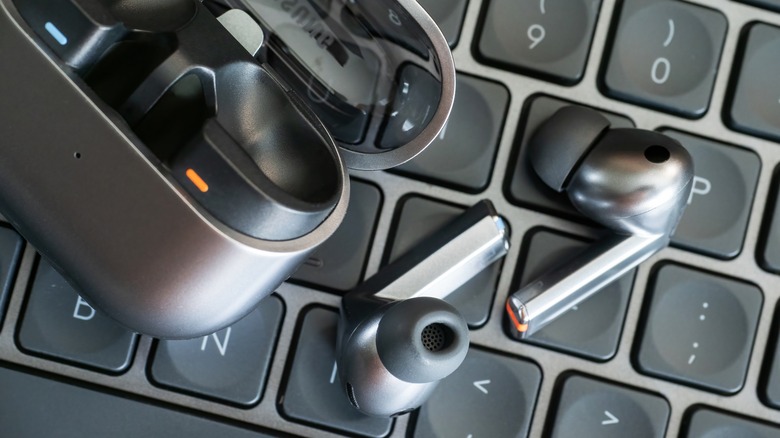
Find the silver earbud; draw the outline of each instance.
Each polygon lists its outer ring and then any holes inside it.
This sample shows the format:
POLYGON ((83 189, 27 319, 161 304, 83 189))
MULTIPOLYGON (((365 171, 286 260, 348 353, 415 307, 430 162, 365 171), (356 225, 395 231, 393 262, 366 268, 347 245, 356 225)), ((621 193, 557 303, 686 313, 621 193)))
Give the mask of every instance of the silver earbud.
POLYGON ((507 228, 489 201, 481 201, 417 246, 346 295, 342 301, 337 348, 337 364, 340 378, 351 404, 365 414, 388 417, 411 411, 424 403, 440 381, 458 368, 466 356, 469 343, 468 326, 455 307, 442 300, 472 277, 506 254, 509 245, 507 228))
POLYGON ((547 273, 513 294, 507 300, 506 307, 511 325, 510 331, 517 339, 529 336, 669 244, 670 239, 685 209, 694 177, 692 159, 686 149, 676 141, 660 133, 637 129, 610 129, 608 121, 595 110, 570 105, 559 110, 537 130, 529 143, 529 154, 532 167, 543 181, 556 191, 565 192, 576 209, 586 216, 616 232, 593 244, 563 266, 547 273))

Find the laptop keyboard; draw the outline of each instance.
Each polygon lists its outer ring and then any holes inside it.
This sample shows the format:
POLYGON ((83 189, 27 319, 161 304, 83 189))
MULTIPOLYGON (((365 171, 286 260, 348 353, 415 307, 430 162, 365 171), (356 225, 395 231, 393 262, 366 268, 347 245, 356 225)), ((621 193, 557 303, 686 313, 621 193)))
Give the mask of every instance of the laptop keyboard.
POLYGON ((773 0, 566 0, 420 0, 442 29, 453 50, 458 71, 456 99, 450 122, 428 150, 411 162, 389 172, 353 172, 351 205, 341 229, 285 284, 245 319, 213 335, 187 341, 160 341, 128 332, 90 306, 6 224, 0 226, 0 436, 184 436, 537 437, 780 436, 780 276, 780 144, 780 2, 773 0), (535 128, 558 108, 571 103, 599 109, 616 126, 659 130, 683 142, 694 158, 696 178, 687 211, 669 247, 525 341, 517 342, 505 334, 504 301, 507 295, 597 237, 600 231, 534 178, 524 147, 535 128), (440 385, 429 402, 416 412, 391 419, 364 417, 351 408, 341 389, 335 366, 335 338, 339 297, 479 199, 490 198, 510 226, 512 247, 506 258, 483 271, 449 298, 471 328, 472 346, 463 365, 440 385))

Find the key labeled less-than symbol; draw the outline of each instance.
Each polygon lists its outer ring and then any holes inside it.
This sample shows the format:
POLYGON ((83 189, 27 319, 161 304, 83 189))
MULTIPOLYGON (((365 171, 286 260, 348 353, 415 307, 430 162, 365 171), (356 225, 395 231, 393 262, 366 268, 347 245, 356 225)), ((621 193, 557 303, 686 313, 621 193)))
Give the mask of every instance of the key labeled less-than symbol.
POLYGON ((487 395, 489 392, 486 386, 490 384, 492 380, 479 380, 481 381, 477 381, 473 382, 473 384, 478 390, 487 395))

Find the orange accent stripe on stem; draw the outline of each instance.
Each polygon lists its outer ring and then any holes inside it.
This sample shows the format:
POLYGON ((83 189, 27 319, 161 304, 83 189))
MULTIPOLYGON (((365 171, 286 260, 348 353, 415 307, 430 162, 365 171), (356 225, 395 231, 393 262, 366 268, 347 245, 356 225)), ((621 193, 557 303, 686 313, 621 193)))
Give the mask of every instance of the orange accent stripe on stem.
POLYGON ((506 309, 508 313, 510 318, 514 325, 516 330, 523 333, 527 331, 528 328, 528 324, 521 324, 518 319, 516 315, 509 302, 506 302, 506 309))

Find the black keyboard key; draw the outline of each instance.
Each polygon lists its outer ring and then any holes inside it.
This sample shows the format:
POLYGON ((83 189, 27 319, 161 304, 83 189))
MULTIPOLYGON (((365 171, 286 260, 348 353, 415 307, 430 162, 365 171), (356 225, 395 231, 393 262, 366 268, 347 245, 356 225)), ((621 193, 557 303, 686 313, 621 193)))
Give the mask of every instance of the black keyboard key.
POLYGON ((502 67, 519 70, 544 77, 556 82, 569 84, 576 83, 582 78, 601 4, 600 0, 570 0, 565 2, 537 0, 523 2, 515 0, 493 0, 486 3, 481 24, 481 33, 477 44, 478 56, 486 62, 494 63, 502 67))
POLYGON ((727 108, 727 123, 734 129, 774 140, 780 142, 780 92, 777 92, 777 73, 780 69, 780 28, 758 23, 749 27, 743 38, 744 49, 740 67, 734 69, 735 73, 731 103, 727 108))
POLYGON ((439 0, 418 0, 418 3, 424 8, 439 27, 451 48, 457 44, 461 30, 467 4, 467 0, 449 0, 445 1, 439 0))
POLYGON ((620 438, 624 437, 641 438, 663 438, 665 432, 670 412, 669 404, 662 397, 616 385, 579 376, 572 376, 565 379, 552 428, 551 438, 580 437, 620 438))
MULTIPOLYGON (((404 254, 435 231, 439 229, 464 211, 464 209, 425 198, 415 197, 408 197, 400 205, 400 213, 396 222, 392 236, 392 240, 388 242, 389 252, 386 262, 390 263, 404 254)), ((493 298, 495 294, 502 263, 497 261, 474 277, 444 299, 458 310, 471 328, 479 327, 485 324, 488 318, 493 298)))
POLYGON ((682 436, 686 438, 697 438, 701 437, 710 438, 729 438, 733 437, 748 438, 777 438, 780 434, 780 427, 773 425, 766 424, 756 421, 706 409, 696 409, 685 423, 688 425, 687 432, 682 436))
POLYGON ((154 353, 150 369, 150 376, 153 381, 165 387, 244 406, 249 406, 259 403, 263 392, 284 310, 283 302, 275 295, 264 299, 254 311, 233 325, 214 334, 191 340, 159 341, 154 353))
MULTIPOLYGON (((514 159, 510 160, 511 166, 508 172, 507 195, 511 202, 522 204, 528 204, 536 208, 581 217, 571 205, 566 195, 556 192, 550 188, 537 176, 530 163, 527 152, 528 141, 539 126, 559 109, 573 103, 545 96, 539 96, 530 101, 524 116, 524 123, 520 124, 516 135, 514 149, 514 159)), ((615 114, 601 111, 601 114, 609 120, 613 128, 631 128, 635 125, 628 118, 615 114)))
POLYGON ((764 225, 765 229, 762 238, 759 242, 761 244, 759 248, 758 255, 759 260, 763 268, 772 272, 780 274, 780 168, 776 172, 774 191, 769 202, 767 211, 771 216, 767 217, 768 222, 764 225))
POLYGON ((707 111, 728 23, 720 12, 681 1, 661 0, 627 0, 623 4, 604 78, 604 85, 608 94, 616 98, 690 117, 700 117, 707 111))
POLYGON ((75 385, 45 378, 10 369, 0 367, 0 421, 3 437, 44 437, 55 436, 59 438, 106 437, 121 438, 151 437, 234 438, 259 438, 275 436, 214 421, 201 414, 192 414, 155 404, 148 404, 138 400, 121 397, 75 385))
POLYGON ((338 230, 314 252, 292 276, 292 280, 311 284, 342 292, 350 290, 358 285, 362 277, 382 200, 381 192, 376 186, 353 180, 351 184, 350 201, 346 215, 338 230))
MULTIPOLYGON (((633 282, 635 271, 631 271, 616 281, 606 286, 599 292, 523 341, 545 346, 597 360, 605 361, 613 357, 616 352, 633 282)), ((534 230, 526 250, 523 265, 517 268, 523 271, 516 288, 524 286, 549 269, 566 262, 568 258, 582 250, 588 243, 545 230, 534 230)))
POLYGON ((459 73, 456 86, 457 91, 453 109, 448 122, 440 134, 425 151, 409 162, 397 168, 399 172, 418 176, 424 179, 472 192, 478 192, 485 189, 489 182, 509 100, 509 94, 505 86, 459 73))
POLYGON ((4 314, 5 305, 12 286, 24 243, 21 237, 14 230, 0 226, 0 323, 2 323, 4 314))
POLYGON ((320 308, 313 308, 305 312, 299 332, 292 363, 280 401, 280 407, 283 414, 295 420, 351 434, 372 437, 382 437, 390 433, 392 425, 392 419, 365 416, 351 406, 338 376, 335 358, 336 338, 338 318, 337 312, 320 308))
POLYGON ((44 260, 40 258, 18 334, 19 345, 26 351, 112 373, 118 373, 127 369, 131 362, 137 336, 121 326, 101 312, 94 309, 44 260))
POLYGON ((463 363, 456 371, 441 382, 430 398, 420 409, 414 422, 413 438, 436 437, 521 437, 527 435, 542 376, 541 370, 535 365, 527 361, 491 353, 472 348, 463 363))
POLYGON ((694 160, 695 177, 689 203, 674 235, 672 241, 675 245, 724 259, 736 257, 742 248, 761 166, 760 158, 753 152, 733 146, 702 138, 670 130, 663 130, 665 134, 680 141, 691 154, 694 160))
POLYGON ((665 265, 657 271, 637 355, 637 363, 642 372, 656 376, 728 394, 738 392, 743 386, 763 298, 760 290, 753 285, 732 279, 673 265, 665 265))

